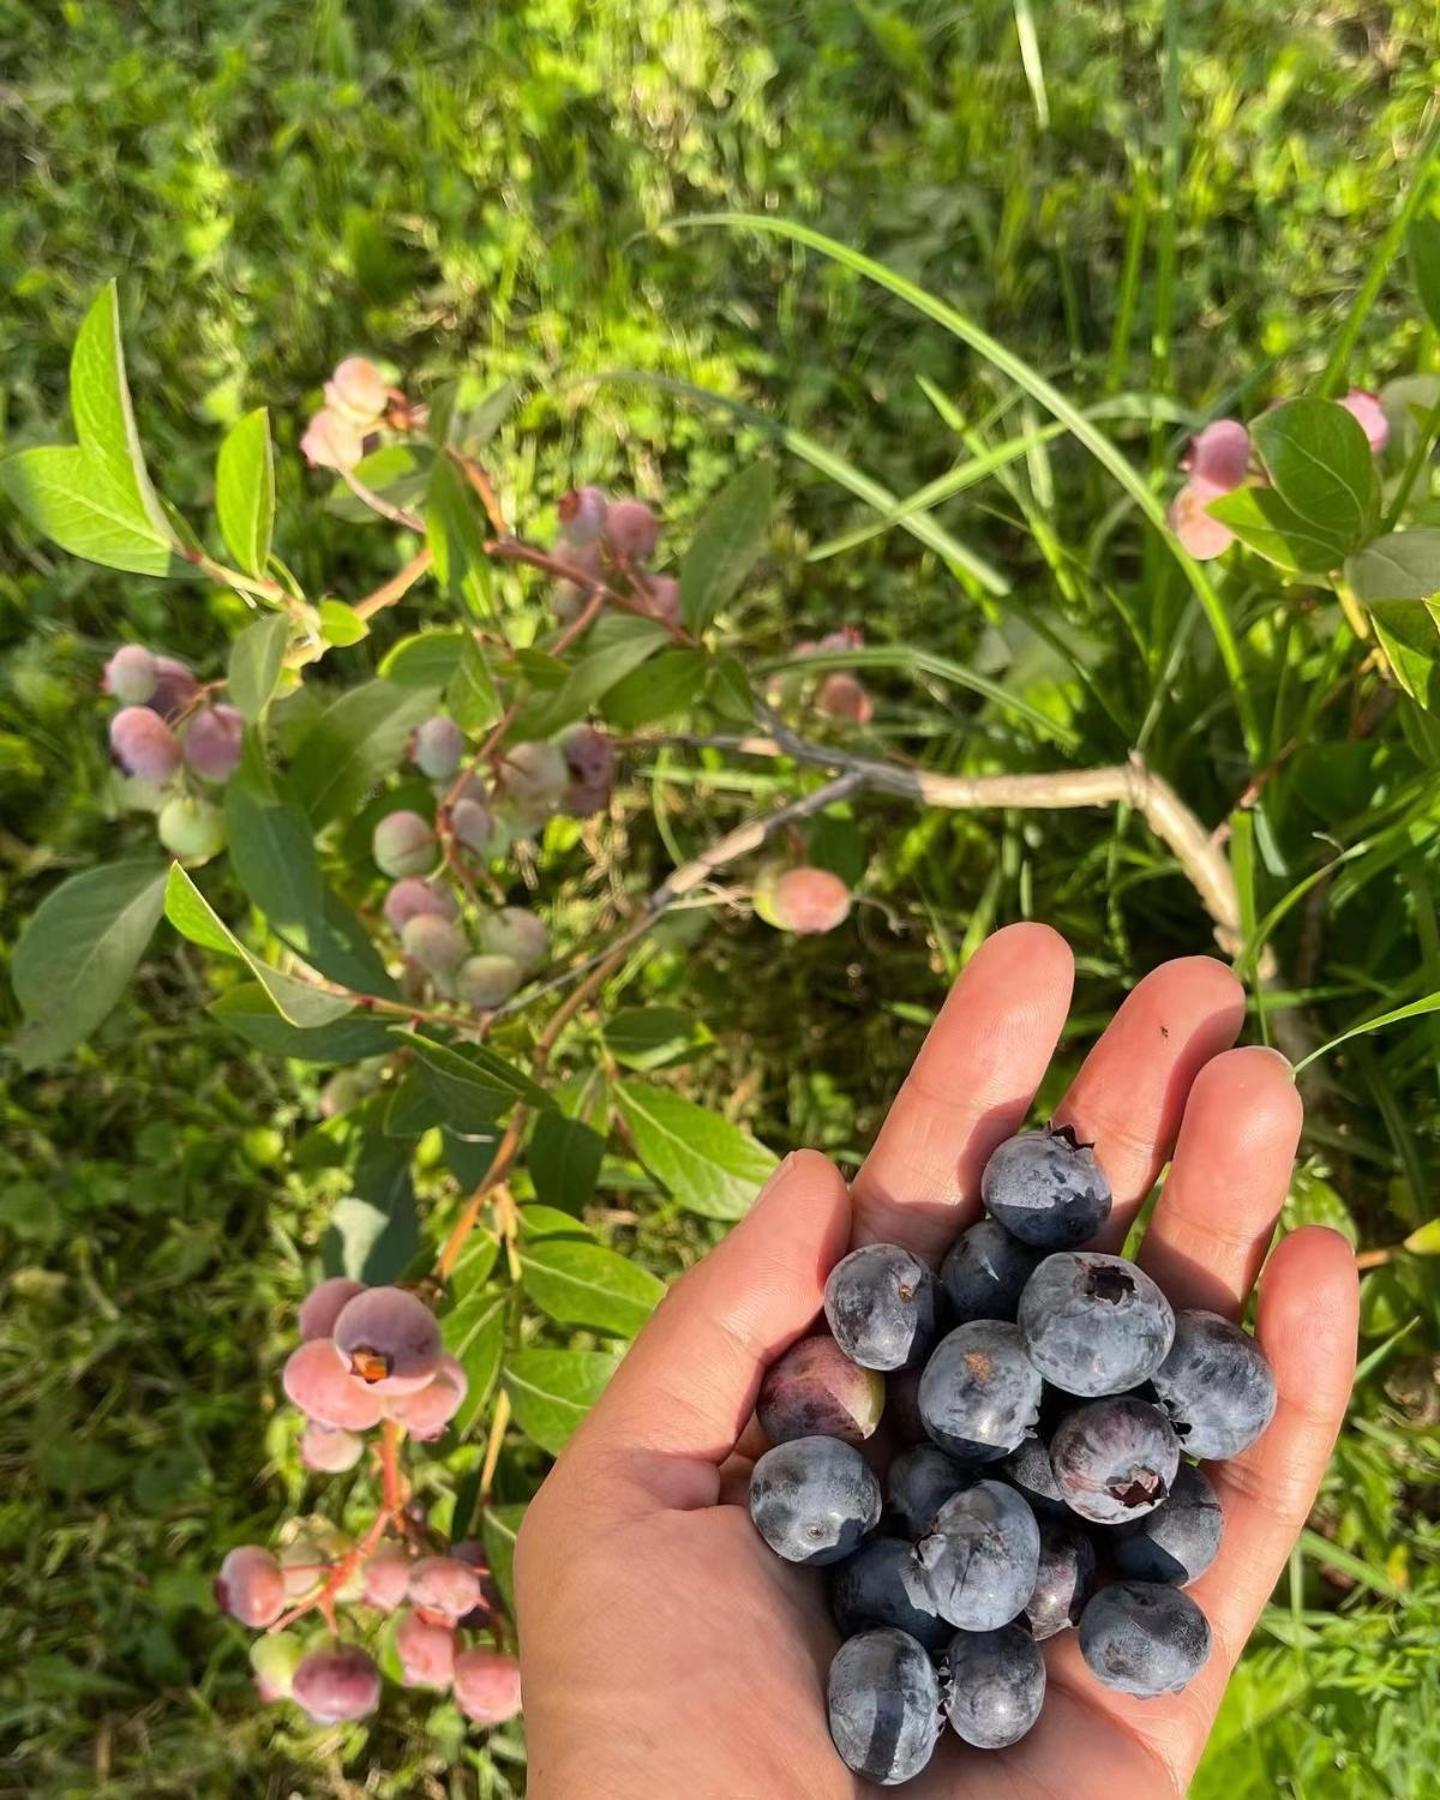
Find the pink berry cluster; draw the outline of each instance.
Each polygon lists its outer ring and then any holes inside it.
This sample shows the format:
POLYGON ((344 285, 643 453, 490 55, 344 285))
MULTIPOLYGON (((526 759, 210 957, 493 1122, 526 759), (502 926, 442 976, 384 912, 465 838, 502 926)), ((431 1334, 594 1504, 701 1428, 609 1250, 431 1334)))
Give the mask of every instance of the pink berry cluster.
MULTIPOLYGON (((611 498, 598 486, 586 485, 567 492, 558 502, 559 530, 555 547, 556 558, 577 574, 627 594, 638 607, 671 626, 679 623, 681 606, 679 581, 671 575, 651 572, 648 567, 658 545, 661 524, 652 509, 646 503, 630 497, 611 498)), ((558 581, 553 598, 555 615, 564 624, 579 616, 591 591, 584 581, 567 577, 558 581)))
POLYGON ((197 784, 221 785, 228 781, 240 761, 244 736, 244 717, 232 706, 211 701, 190 669, 177 660, 156 654, 138 643, 119 648, 105 665, 102 690, 122 704, 110 720, 109 743, 116 764, 141 785, 145 804, 157 811, 157 831, 163 847, 186 861, 200 862, 218 853, 225 843, 224 814, 197 784))
MULTIPOLYGON (((396 1503, 397 1465, 387 1475, 388 1509, 359 1543, 323 1520, 305 1522, 278 1554, 263 1546, 239 1545, 224 1558, 215 1585, 216 1603, 242 1624, 266 1634, 253 1645, 250 1659, 263 1700, 293 1699, 316 1723, 332 1724, 366 1718, 380 1703, 383 1664, 392 1661, 404 1685, 451 1692, 462 1714, 486 1727, 512 1719, 520 1709, 519 1664, 506 1650, 503 1612, 482 1545, 464 1540, 438 1550, 423 1522, 423 1508, 396 1503), (312 1612, 321 1614, 325 1629, 295 1629, 312 1612), (344 1609, 350 1642, 339 1638, 338 1609, 344 1609)), ((299 1309, 300 1344, 286 1363, 282 1380, 287 1396, 307 1418, 300 1451, 306 1467, 329 1474, 354 1468, 363 1451, 362 1432, 387 1420, 392 1454, 401 1433, 424 1442, 439 1438, 465 1397, 466 1381, 459 1363, 443 1352, 438 1325, 425 1303, 405 1290, 332 1277, 313 1289, 299 1309)))
POLYGON ((356 356, 341 360, 324 386, 324 406, 310 418, 299 446, 310 466, 341 471, 353 469, 375 445, 393 402, 404 400, 393 392, 380 370, 367 358, 356 356))
MULTIPOLYGON (((1252 476, 1251 439, 1246 427, 1237 420, 1227 418, 1214 421, 1191 439, 1180 465, 1188 478, 1169 508, 1169 522, 1183 548, 1197 561, 1211 560, 1223 554, 1234 541, 1234 533, 1208 510, 1213 501, 1233 491, 1252 476)), ((1378 395, 1362 389, 1351 389, 1339 403, 1361 424, 1373 455, 1379 455, 1388 444, 1390 427, 1378 395)))

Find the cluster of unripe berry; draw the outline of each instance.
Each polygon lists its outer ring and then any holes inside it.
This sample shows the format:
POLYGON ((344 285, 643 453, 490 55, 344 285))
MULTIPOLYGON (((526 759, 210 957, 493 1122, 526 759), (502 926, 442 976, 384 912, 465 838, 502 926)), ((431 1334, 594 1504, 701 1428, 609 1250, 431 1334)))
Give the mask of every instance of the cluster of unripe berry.
POLYGON ((405 405, 403 396, 391 389, 380 369, 362 356, 342 359, 324 386, 325 405, 309 420, 299 446, 309 465, 341 471, 353 469, 373 446, 393 404, 405 405))
POLYGON ((678 625, 681 613, 680 585, 674 576, 649 571, 648 565, 658 545, 661 524, 652 509, 644 502, 628 497, 610 499, 600 487, 588 485, 567 492, 558 502, 559 530, 555 546, 556 558, 572 571, 557 582, 553 598, 554 612, 562 624, 572 622, 580 613, 591 591, 584 578, 624 591, 640 608, 668 625, 678 625))
POLYGON ((1039 1719, 1047 1685, 1041 1642, 1076 1624, 1085 1664, 1103 1684, 1140 1699, 1180 1691, 1209 1656, 1210 1625, 1184 1588, 1208 1569, 1220 1547, 1223 1517, 1213 1484, 1186 1456, 1215 1461, 1238 1455, 1266 1430, 1277 1402, 1273 1376, 1258 1346, 1238 1325, 1210 1311, 1174 1310, 1154 1280, 1125 1258, 1076 1248, 1099 1232, 1111 1210, 1110 1188, 1091 1150, 1065 1131, 1023 1133, 997 1148, 981 1179, 988 1215, 959 1237, 938 1273, 898 1244, 867 1244, 840 1261, 826 1282, 824 1334, 802 1339, 767 1372, 756 1411, 773 1446, 753 1465, 750 1514, 770 1549, 795 1564, 833 1565, 831 1605, 844 1641, 832 1664, 827 1687, 831 1736, 848 1766, 884 1786, 908 1781, 926 1766, 947 1724, 969 1745, 992 1750, 1018 1741, 1039 1719), (900 1444, 883 1486, 861 1450, 884 1413, 900 1444))
MULTIPOLYGON (((329 1724, 365 1718, 379 1703, 383 1666, 390 1665, 405 1685, 452 1691, 460 1711, 476 1724, 496 1725, 516 1715, 520 1705, 518 1662, 501 1648, 462 1637, 472 1631, 503 1643, 503 1615, 482 1546, 465 1540, 437 1553, 416 1508, 399 1508, 358 1544, 324 1521, 308 1523, 277 1554, 262 1546, 238 1546, 225 1557, 215 1584, 216 1602, 240 1623, 266 1633, 252 1646, 251 1659, 262 1699, 292 1699, 316 1722, 329 1724), (340 1607, 367 1644, 337 1641, 336 1612, 340 1607), (325 1628, 294 1629, 313 1610, 323 1614, 325 1628)), ((282 1387, 307 1420, 300 1449, 305 1466, 328 1473, 353 1469, 363 1452, 362 1432, 382 1423, 423 1442, 440 1437, 464 1399, 467 1383, 460 1363, 443 1351, 438 1325, 425 1303, 405 1290, 332 1277, 310 1292, 299 1311, 300 1344, 285 1364, 282 1387)))
POLYGON ((157 832, 166 850, 187 861, 201 861, 218 853, 225 843, 224 814, 198 785, 223 786, 238 767, 243 745, 244 719, 235 707, 212 701, 186 665, 136 644, 120 647, 105 665, 102 689, 122 704, 110 721, 109 744, 116 763, 140 788, 131 796, 157 812, 157 832))

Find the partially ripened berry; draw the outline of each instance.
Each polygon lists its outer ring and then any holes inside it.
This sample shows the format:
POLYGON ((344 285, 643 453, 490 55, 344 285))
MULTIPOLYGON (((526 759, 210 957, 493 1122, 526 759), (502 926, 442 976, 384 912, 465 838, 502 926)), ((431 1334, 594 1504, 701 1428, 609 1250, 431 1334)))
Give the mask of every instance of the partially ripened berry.
POLYGON ((647 608, 651 615, 669 625, 678 625, 681 619, 682 603, 680 584, 675 577, 667 575, 654 575, 647 578, 644 598, 647 608))
POLYGON ((1043 1656, 1033 1639, 1020 1626, 1009 1625, 990 1632, 958 1631, 951 1640, 946 1662, 945 1705, 950 1724, 964 1742, 981 1749, 1000 1749, 1020 1740, 1038 1721, 1045 1697, 1046 1674, 1043 1656))
POLYGON ((266 1633, 252 1642, 249 1654, 259 1698, 267 1704, 290 1697, 294 1674, 302 1656, 302 1646, 299 1638, 288 1632, 266 1633))
POLYGON ((477 1571, 456 1558, 447 1556, 427 1556, 417 1560, 411 1566, 408 1594, 411 1604, 433 1621, 453 1626, 482 1599, 482 1587, 477 1571))
POLYGON ((405 1685, 444 1689, 449 1687, 453 1678, 455 1655, 455 1637, 453 1627, 429 1622, 417 1612, 407 1611, 397 1620, 394 1636, 395 1649, 400 1662, 405 1685))
POLYGON ((831 1608, 838 1628, 844 1637, 875 1627, 892 1626, 907 1632, 932 1652, 944 1647, 952 1634, 952 1627, 936 1613, 909 1542, 901 1538, 872 1538, 834 1570, 831 1589, 831 1608))
POLYGON ((388 385, 382 372, 365 357, 354 356, 343 359, 335 368, 324 389, 326 403, 359 426, 369 428, 378 422, 388 407, 388 385))
POLYGON ((354 1377, 365 1383, 374 1395, 410 1394, 425 1386, 437 1374, 442 1354, 440 1329, 433 1313, 417 1296, 395 1286, 370 1287, 347 1303, 336 1321, 332 1343, 354 1377))
POLYGON ((880 1519, 881 1497, 878 1482, 855 1448, 830 1437, 812 1436, 781 1443, 760 1456, 752 1471, 749 1492, 750 1515, 771 1549, 788 1561, 819 1565, 836 1562, 851 1554, 880 1519))
POLYGON ((1078 1408, 1063 1419, 1051 1439, 1050 1458, 1058 1487, 1069 1508, 1097 1524, 1123 1524, 1156 1508, 1168 1496, 1179 1465, 1180 1447, 1161 1409, 1130 1395, 1098 1399, 1078 1408))
POLYGON ((1113 1557, 1120 1572, 1130 1579, 1184 1586, 1199 1578, 1210 1566, 1218 1552, 1223 1532, 1223 1515, 1214 1487, 1201 1469, 1181 1463, 1166 1501, 1139 1520, 1118 1530, 1113 1541, 1113 1557))
POLYGON ((563 494, 557 504, 561 535, 567 547, 587 545, 597 540, 605 526, 608 502, 604 491, 596 485, 585 485, 563 494))
POLYGON ((1238 1455, 1263 1433, 1274 1415, 1277 1397, 1274 1376, 1264 1355, 1251 1336, 1222 1315, 1202 1310, 1183 1310, 1177 1314, 1174 1344, 1152 1378, 1153 1388, 1189 1456, 1218 1461, 1238 1455))
POLYGON ((460 1711, 473 1723, 487 1727, 503 1724, 520 1713, 522 1703, 520 1665, 514 1657, 504 1653, 472 1647, 456 1655, 453 1674, 453 1694, 460 1711))
POLYGON ((383 1405, 379 1396, 352 1374, 330 1338, 317 1338, 301 1344, 288 1358, 281 1377, 286 1396, 309 1418, 336 1430, 365 1431, 379 1422, 383 1405))
POLYGON ((457 971, 454 982, 456 997, 462 1004, 478 1011, 488 1011, 504 1003, 524 981, 524 970, 512 957, 486 953, 469 957, 457 971))
POLYGON ((854 1364, 828 1335, 816 1335, 799 1340, 766 1371, 755 1409, 760 1423, 772 1444, 808 1436, 827 1436, 856 1445, 872 1435, 879 1423, 885 1400, 884 1376, 854 1364))
POLYGON ((220 1608, 247 1626, 261 1630, 275 1621, 284 1609, 286 1596, 284 1578, 278 1559, 267 1549, 257 1546, 240 1546, 230 1551, 224 1559, 214 1585, 215 1599, 220 1608))
POLYGON ((468 1390, 468 1381, 462 1366, 452 1355, 443 1354, 434 1377, 426 1386, 413 1393, 399 1396, 387 1403, 387 1413, 419 1441, 432 1441, 440 1437, 463 1403, 468 1390))
POLYGON ((1017 1326, 1004 1321, 974 1320, 951 1331, 935 1349, 920 1378, 919 1409, 927 1433, 940 1446, 962 1460, 987 1461, 1005 1456, 1019 1447, 1037 1424, 1042 1391, 1042 1378, 1026 1356, 1017 1326))
POLYGON ((835 929, 848 917, 851 907, 851 894, 845 883, 831 871, 809 866, 766 872, 753 889, 756 914, 775 928, 799 935, 818 935, 835 929))
POLYGON ((604 732, 583 724, 572 728, 560 739, 560 748, 569 772, 569 780, 561 802, 561 809, 570 816, 582 818, 603 810, 609 802, 615 767, 614 741, 604 732))
POLYGON ((156 656, 155 661, 156 684, 146 704, 163 718, 169 720, 189 705, 199 692, 199 684, 193 672, 182 662, 165 656, 156 656))
POLYGON ((190 862, 204 861, 217 854, 224 848, 226 840, 225 815, 219 808, 202 799, 180 794, 168 799, 158 815, 157 830, 161 844, 179 859, 190 862))
POLYGON ((544 923, 537 915, 525 908, 508 906, 482 917, 477 928, 479 946, 486 954, 511 957, 528 973, 542 966, 549 956, 549 935, 544 923))
POLYGON ((455 721, 446 716, 437 715, 421 723, 412 734, 409 747, 410 760, 431 780, 445 780, 455 775, 465 750, 465 735, 455 721))
POLYGON ((192 715, 183 728, 182 747, 186 764, 203 779, 217 783, 228 781, 238 764, 242 753, 245 728, 244 716, 233 706, 218 704, 203 708, 192 715))
POLYGON ((990 1631, 1017 1618, 1034 1589, 1038 1572, 1040 1541, 1038 1526, 1025 1500, 1013 1489, 995 1480, 981 1480, 962 1490, 942 1506, 914 1552, 936 1611, 953 1625, 965 1631, 990 1631))
MULTIPOLYGON (((578 617, 592 590, 589 585, 567 577, 557 582, 553 594, 554 611, 560 624, 568 624, 578 617)), ((576 545, 563 542, 558 546, 559 560, 578 575, 600 581, 602 577, 600 546, 598 542, 576 545)))
POLYGON ((375 826, 372 841, 372 853, 376 863, 384 873, 394 878, 424 874, 435 861, 436 849, 435 836, 428 822, 417 813, 409 810, 399 810, 386 815, 375 826))
POLYGON ((833 671, 823 678, 816 692, 814 704, 817 710, 828 717, 862 725, 870 723, 874 712, 873 699, 860 680, 847 671, 833 671))
POLYGON ((325 1427, 312 1420, 306 1424, 300 1442, 300 1457, 304 1466, 317 1472, 340 1473, 354 1468, 361 1458, 364 1448, 363 1440, 352 1432, 325 1427))
POLYGON ((391 1612, 403 1602, 408 1594, 412 1560, 408 1553, 397 1545, 382 1545, 367 1559, 362 1572, 362 1598, 369 1605, 385 1613, 391 1612))
POLYGON ((180 765, 182 754, 180 742, 159 714, 147 706, 133 705, 125 707, 110 720, 109 741, 113 757, 127 773, 147 781, 162 783, 173 777, 180 765))
POLYGON ((1020 1298, 1017 1320, 1027 1354, 1047 1382, 1067 1393, 1088 1397, 1122 1393, 1146 1382, 1163 1363, 1176 1331, 1173 1311, 1157 1284, 1135 1264, 1119 1257, 1084 1251, 1055 1253, 1044 1260, 1028 1281, 1020 1298))
POLYGON ((450 811, 451 829, 456 843, 475 855, 483 855, 492 845, 495 835, 495 821, 487 805, 473 797, 466 796, 457 799, 450 811))
POLYGON ((407 877, 393 884, 386 897, 383 909, 387 921, 398 935, 411 919, 426 914, 433 914, 454 921, 459 915, 458 904, 448 889, 418 877, 407 877))
POLYGON ((401 942, 407 954, 422 968, 432 975, 450 976, 457 970, 468 954, 469 946, 465 933, 458 924, 435 913, 422 913, 410 919, 401 931, 401 942))
POLYGON ((845 1355, 862 1367, 884 1371, 916 1365, 928 1354, 935 1335, 937 1291, 936 1279, 927 1264, 899 1245, 876 1243, 852 1251, 832 1269, 825 1285, 824 1310, 833 1337, 845 1355))
POLYGON ((881 1786, 896 1786, 913 1778, 928 1765, 943 1727, 940 1680, 924 1647, 910 1635, 893 1627, 862 1632, 844 1642, 832 1661, 826 1685, 830 1732, 838 1753, 849 1768, 881 1786))
POLYGON ((1112 1201, 1108 1182, 1090 1147, 1079 1143, 1069 1130, 1023 1132, 1001 1144, 992 1154, 982 1174, 981 1191, 986 1209, 1013 1235, 1038 1248, 1054 1250, 1070 1249, 1096 1235, 1110 1213, 1112 1201))
POLYGON ((309 466, 340 471, 352 469, 364 458, 366 430, 337 408, 325 407, 311 417, 298 445, 309 466))
POLYGON ((154 694, 158 679, 157 660, 153 653, 142 645, 128 644, 118 649, 106 663, 102 678, 102 690, 125 705, 145 704, 154 694))
POLYGON ((643 564, 654 552, 659 536, 659 521, 649 506, 635 499, 619 499, 609 502, 603 528, 606 544, 613 555, 629 563, 643 564))
POLYGON ((292 1679, 292 1696, 314 1722, 330 1724, 360 1719, 374 1711, 380 1700, 381 1674, 369 1654, 355 1646, 309 1651, 301 1660, 292 1679))
POLYGON ((1210 1629, 1204 1614, 1187 1593, 1169 1585, 1129 1581, 1102 1588, 1089 1602, 1079 1624, 1080 1649, 1091 1672, 1107 1687, 1145 1699, 1183 1690, 1205 1664, 1210 1650, 1210 1629))

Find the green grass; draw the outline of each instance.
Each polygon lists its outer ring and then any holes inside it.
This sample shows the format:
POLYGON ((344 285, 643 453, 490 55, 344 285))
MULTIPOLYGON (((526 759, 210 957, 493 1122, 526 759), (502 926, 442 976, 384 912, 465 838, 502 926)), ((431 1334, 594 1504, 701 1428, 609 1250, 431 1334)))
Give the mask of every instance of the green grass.
MULTIPOLYGON (((757 657, 852 618, 865 625, 880 744, 964 772, 1115 761, 1137 742, 1209 823, 1221 821, 1255 769, 1282 757, 1254 815, 1249 904, 1283 969, 1263 1024, 1316 1045, 1440 989, 1434 730, 1411 707, 1387 707, 1343 627, 1252 572, 1184 569, 1151 520, 1187 422, 1311 387, 1341 366, 1366 383, 1435 366, 1435 346, 1387 249, 1432 88, 1434 10, 1421 0, 1355 11, 1261 0, 921 4, 534 0, 403 9, 370 0, 0 4, 0 363, 7 448, 56 430, 73 327, 103 278, 120 275, 133 384, 151 462, 178 503, 204 506, 218 428, 261 401, 275 413, 292 535, 279 546, 311 585, 357 595, 396 566, 392 533, 342 524, 319 504, 292 451, 305 410, 337 355, 369 346, 422 383, 460 372, 527 390, 496 459, 525 517, 576 480, 632 481, 681 522, 761 443, 776 445, 786 506, 769 572, 735 614, 757 657), (669 227, 717 211, 794 220, 895 271, 891 292, 774 234, 669 227), (945 315, 917 318, 902 283, 940 297, 945 315)), ((273 1405, 286 1313, 312 1264, 335 1182, 317 1151, 315 1075, 253 1060, 202 1014, 207 972, 173 942, 149 959, 135 996, 66 1069, 6 1081, 0 1196, 0 1469, 2 1793, 164 1796, 374 1792, 506 1794, 519 1743, 476 1757, 445 1712, 391 1705, 375 1734, 304 1735, 253 1706, 241 1638, 214 1617, 206 1588, 221 1546, 303 1504, 273 1405)), ((831 853, 867 869, 854 938, 799 946, 777 967, 773 938, 728 911, 684 915, 627 996, 683 1003, 717 1039, 695 1074, 702 1098, 741 1095, 759 1136, 861 1155, 949 976, 990 926, 1026 913, 1053 919, 1080 955, 1076 1014, 1048 1100, 1137 972, 1210 941, 1188 886, 1135 821, 1097 815, 911 815, 871 802, 832 826, 831 853)), ((1365 1280, 1365 1350, 1374 1351, 1313 1526, 1236 1680, 1196 1796, 1401 1797, 1435 1785, 1440 1301, 1433 1260, 1401 1254, 1365 1280)), ((7 526, 0 580, 0 882, 6 944, 57 876, 139 840, 111 802, 94 674, 117 637, 138 634, 217 672, 235 615, 231 597, 101 573, 56 556, 7 526)), ((1291 1218, 1336 1222, 1366 1247, 1391 1246, 1432 1216, 1440 1158, 1440 1019, 1419 1015, 1317 1062, 1291 1218)), ((633 822, 627 877, 640 886, 764 796, 763 770, 723 787, 678 756, 633 822)), ((665 1275, 700 1246, 668 1214, 647 1212, 613 1237, 665 1275)), ((534 1469, 501 1467, 517 1498, 534 1469)))

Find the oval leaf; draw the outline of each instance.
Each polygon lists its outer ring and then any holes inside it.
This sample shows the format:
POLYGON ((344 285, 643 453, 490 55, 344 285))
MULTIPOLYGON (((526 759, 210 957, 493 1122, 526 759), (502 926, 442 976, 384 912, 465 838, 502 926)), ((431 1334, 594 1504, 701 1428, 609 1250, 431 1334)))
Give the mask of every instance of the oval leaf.
POLYGON ((291 787, 317 830, 343 813, 356 811, 377 782, 401 762, 411 730, 434 711, 436 690, 401 686, 378 678, 341 695, 324 711, 299 744, 291 770, 291 787))
POLYGON ((732 479, 709 504, 698 523, 682 566, 680 579, 683 620, 692 633, 702 630, 739 588, 759 556, 766 539, 773 502, 773 478, 768 462, 753 465, 732 479))
POLYGON ((220 530, 229 552, 243 571, 262 578, 269 559, 275 510, 275 492, 273 454, 267 411, 263 406, 242 417, 223 438, 217 460, 216 483, 216 508, 220 530))
POLYGON ((281 672, 290 632, 289 620, 282 614, 272 614, 255 620, 232 643, 227 672, 227 685, 230 700, 252 726, 259 721, 274 694, 281 672))
POLYGON ((566 1237, 549 1237, 522 1243, 520 1253, 523 1288, 539 1308, 560 1323, 588 1327, 622 1337, 633 1337, 642 1327, 667 1290, 656 1276, 601 1245, 566 1237))
POLYGON ((1379 484, 1365 432, 1348 410, 1334 401, 1308 396, 1284 403, 1261 415, 1252 425, 1252 436, 1276 492, 1305 522, 1340 537, 1347 551, 1356 547, 1373 531, 1379 500, 1379 484))
POLYGON ((517 1352, 508 1359, 502 1378, 517 1425, 533 1442, 551 1454, 557 1456, 614 1374, 619 1359, 602 1352, 529 1349, 517 1352))
POLYGON ((758 1190, 778 1163, 767 1148, 726 1120, 664 1088, 624 1082, 615 1089, 639 1157, 682 1206, 705 1217, 728 1221, 740 1218, 749 1209, 758 1190))

